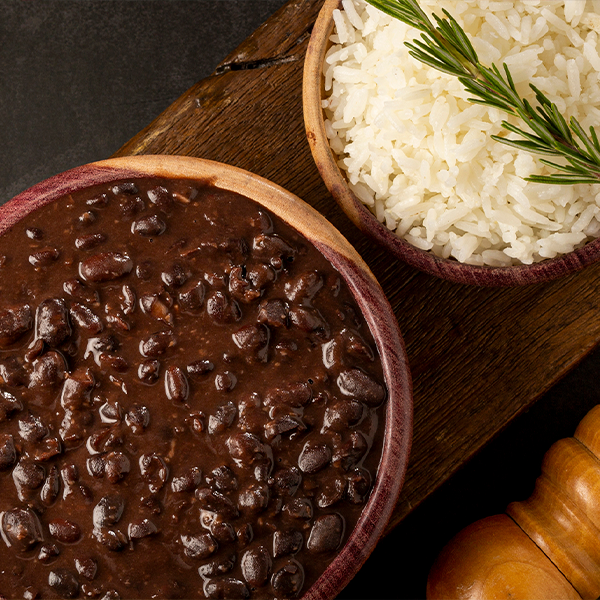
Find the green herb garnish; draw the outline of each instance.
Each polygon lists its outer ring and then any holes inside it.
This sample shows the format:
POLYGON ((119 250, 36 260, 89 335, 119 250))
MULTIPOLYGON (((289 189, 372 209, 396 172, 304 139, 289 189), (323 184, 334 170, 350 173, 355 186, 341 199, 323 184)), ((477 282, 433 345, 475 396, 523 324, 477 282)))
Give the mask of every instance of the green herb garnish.
POLYGON ((535 85, 529 84, 535 94, 538 105, 535 109, 527 100, 519 97, 508 67, 503 63, 504 75, 493 63, 490 69, 480 63, 477 54, 463 29, 447 11, 443 10, 444 18, 434 14, 436 27, 415 0, 365 0, 370 4, 391 16, 421 31, 421 40, 416 39, 405 44, 414 58, 440 71, 456 76, 468 92, 475 95, 468 101, 497 108, 522 119, 531 131, 526 131, 507 122, 502 122, 502 128, 519 135, 522 139, 510 139, 505 137, 491 136, 496 141, 529 152, 561 157, 569 164, 560 164, 543 159, 539 161, 561 172, 543 176, 532 175, 524 179, 532 182, 568 185, 582 183, 597 183, 600 179, 600 144, 593 126, 588 136, 578 121, 572 117, 568 124, 555 105, 535 85))

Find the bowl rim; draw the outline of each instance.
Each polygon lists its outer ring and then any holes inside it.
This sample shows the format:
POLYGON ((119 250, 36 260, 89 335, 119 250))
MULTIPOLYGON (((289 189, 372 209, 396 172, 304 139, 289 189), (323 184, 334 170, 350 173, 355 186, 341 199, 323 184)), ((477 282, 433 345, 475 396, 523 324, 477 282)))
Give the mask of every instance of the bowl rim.
POLYGON ((371 494, 353 530, 335 558, 302 598, 313 600, 333 599, 347 584, 358 571, 374 548, 389 521, 404 481, 412 439, 413 410, 412 405, 412 381, 404 343, 397 320, 381 287, 358 253, 334 226, 312 207, 290 192, 266 179, 239 168, 209 160, 182 156, 146 155, 110 159, 86 164, 51 177, 22 192, 0 207, 0 236, 31 212, 77 190, 113 181, 146 177, 198 180, 248 197, 275 213, 312 243, 338 271, 349 287, 366 320, 380 354, 388 395, 385 411, 385 426, 381 458, 371 494))
POLYGON ((323 92, 323 63, 334 24, 333 11, 342 6, 342 0, 325 0, 313 29, 306 54, 303 78, 303 108, 306 133, 314 161, 327 188, 338 204, 355 225, 402 261, 428 274, 456 283, 494 287, 524 285, 549 281, 575 272, 597 261, 600 257, 600 236, 569 253, 528 265, 519 265, 500 267, 471 265, 440 257, 414 246, 387 228, 376 218, 351 190, 344 175, 337 164, 338 159, 331 148, 325 130, 322 104, 323 92))

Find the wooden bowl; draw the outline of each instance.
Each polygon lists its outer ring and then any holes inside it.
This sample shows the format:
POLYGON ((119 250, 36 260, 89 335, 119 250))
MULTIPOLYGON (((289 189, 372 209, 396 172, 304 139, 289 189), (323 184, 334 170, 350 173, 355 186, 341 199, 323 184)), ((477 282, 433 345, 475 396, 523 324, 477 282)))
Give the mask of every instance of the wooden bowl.
POLYGON ((369 326, 381 358, 388 393, 382 457, 370 497, 354 530, 337 556, 303 597, 313 600, 333 599, 357 572, 374 548, 390 517, 404 480, 412 435, 412 384, 403 342, 396 319, 386 298, 378 283, 356 251, 336 229, 314 209, 286 190, 262 178, 240 169, 211 161, 182 157, 158 156, 141 156, 113 159, 89 164, 55 176, 28 189, 0 208, 0 235, 29 213, 67 194, 95 185, 123 179, 157 176, 162 178, 203 180, 214 186, 241 194, 252 199, 277 215, 306 237, 339 272, 348 285, 369 326))
POLYGON ((598 260, 600 256, 600 239, 595 240, 572 252, 534 264, 503 267, 476 266, 464 264, 452 259, 445 259, 416 247, 400 237, 380 223, 376 218, 351 190, 345 176, 337 165, 338 156, 331 150, 325 129, 324 116, 321 102, 324 96, 323 75, 323 65, 326 53, 331 44, 329 40, 334 27, 333 12, 336 8, 341 8, 341 0, 325 0, 312 32, 305 60, 303 83, 303 108, 307 138, 317 167, 327 188, 340 206, 357 227, 377 241, 395 257, 427 273, 453 282, 486 286, 508 286, 528 284, 551 280, 576 271, 598 260))

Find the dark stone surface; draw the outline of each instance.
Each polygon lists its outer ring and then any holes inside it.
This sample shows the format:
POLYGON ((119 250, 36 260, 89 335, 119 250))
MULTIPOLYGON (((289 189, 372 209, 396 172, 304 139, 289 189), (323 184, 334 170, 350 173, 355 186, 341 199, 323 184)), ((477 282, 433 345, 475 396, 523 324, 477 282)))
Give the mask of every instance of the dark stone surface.
MULTIPOLYGON (((218 63, 279 7, 285 0, 48 0, 2 0, 0 26, 0 203, 37 182, 77 165, 108 157, 150 122, 194 83, 210 74, 218 63)), ((382 541, 364 568, 340 596, 345 599, 424 599, 427 573, 438 552, 453 535, 473 520, 503 511, 509 502, 526 498, 531 492, 545 452, 555 440, 572 435, 579 421, 598 401, 597 382, 600 371, 600 351, 595 352, 493 441, 489 446, 416 510, 388 537, 382 541)))

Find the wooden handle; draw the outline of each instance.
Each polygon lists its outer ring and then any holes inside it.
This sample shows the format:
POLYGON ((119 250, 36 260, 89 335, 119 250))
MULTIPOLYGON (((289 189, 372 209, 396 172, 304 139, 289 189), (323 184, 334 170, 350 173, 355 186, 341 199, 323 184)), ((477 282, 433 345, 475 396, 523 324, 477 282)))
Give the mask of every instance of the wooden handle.
POLYGON ((499 599, 523 600, 572 599, 596 600, 600 595, 600 404, 582 420, 573 438, 561 440, 551 447, 544 458, 541 475, 538 479, 532 496, 524 502, 514 502, 509 505, 505 515, 498 515, 481 520, 464 529, 444 548, 430 571, 427 589, 428 599, 484 600, 499 599))

